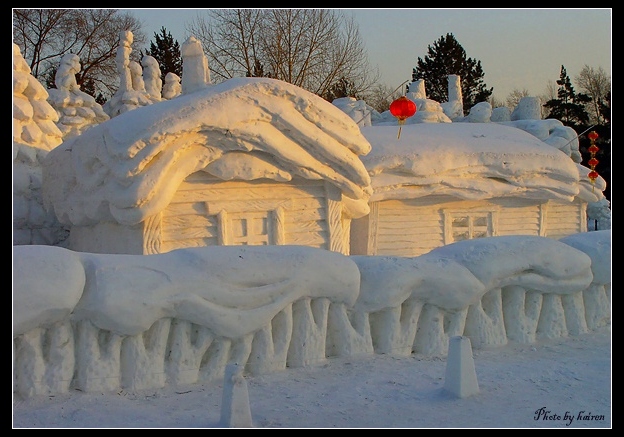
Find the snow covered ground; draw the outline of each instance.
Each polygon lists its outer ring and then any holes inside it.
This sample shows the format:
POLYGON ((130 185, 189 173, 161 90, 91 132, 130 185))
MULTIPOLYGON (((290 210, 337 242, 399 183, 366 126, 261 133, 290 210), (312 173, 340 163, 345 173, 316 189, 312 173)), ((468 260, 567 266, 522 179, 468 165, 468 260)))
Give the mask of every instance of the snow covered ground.
MULTIPOLYGON (((612 423, 611 356, 611 326, 587 334, 528 345, 510 343, 506 346, 472 352, 479 386, 479 393, 463 399, 457 398, 444 389, 446 357, 432 357, 380 355, 334 359, 318 366, 288 369, 270 374, 246 378, 254 428, 610 428, 612 423)), ((221 428, 222 382, 128 393, 124 391, 112 394, 71 392, 67 394, 13 401, 13 428, 221 428)))

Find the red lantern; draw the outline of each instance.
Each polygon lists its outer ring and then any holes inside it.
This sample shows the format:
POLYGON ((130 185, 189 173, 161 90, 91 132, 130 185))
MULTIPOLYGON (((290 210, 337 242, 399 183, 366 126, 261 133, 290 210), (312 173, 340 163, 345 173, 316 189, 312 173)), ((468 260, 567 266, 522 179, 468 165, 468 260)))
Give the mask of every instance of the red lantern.
POLYGON ((416 113, 417 109, 416 104, 411 100, 404 96, 402 96, 392 102, 389 109, 392 115, 398 119, 399 128, 398 137, 396 138, 400 138, 401 128, 404 123, 406 119, 412 116, 416 113))
POLYGON ((595 170, 595 168, 599 162, 595 157, 595 156, 599 149, 595 144, 595 142, 599 135, 595 131, 591 131, 587 136, 590 141, 590 146, 588 150, 590 153, 590 158, 588 161, 591 170, 588 174, 588 177, 593 185, 595 182, 599 175, 595 170))

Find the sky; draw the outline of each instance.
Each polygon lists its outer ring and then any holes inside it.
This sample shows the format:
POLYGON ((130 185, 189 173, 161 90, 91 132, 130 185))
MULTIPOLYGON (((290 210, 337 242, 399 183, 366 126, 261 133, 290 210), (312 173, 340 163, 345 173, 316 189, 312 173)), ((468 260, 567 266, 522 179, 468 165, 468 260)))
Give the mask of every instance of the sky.
MULTIPOLYGON (((480 61, 485 74, 484 81, 488 88, 494 87, 493 96, 503 101, 513 90, 527 90, 532 97, 544 94, 549 83, 556 85, 563 64, 571 80, 587 65, 597 70, 600 66, 610 77, 612 53, 612 8, 592 9, 525 9, 343 9, 348 14, 353 13, 372 65, 378 67, 381 74, 381 82, 394 89, 409 79, 418 59, 427 56, 427 48, 448 33, 452 33, 466 52, 466 56, 480 61)), ((203 13, 199 9, 132 9, 132 13, 144 24, 144 29, 149 41, 164 26, 181 44, 186 38, 185 25, 203 13)))
MULTIPOLYGON (((221 428, 224 405, 241 415, 248 406, 252 426, 266 428, 384 428, 611 427, 611 231, 578 232, 560 239, 515 235, 457 241, 416 257, 351 255, 300 245, 239 245, 185 248, 152 255, 99 253, 45 245, 13 245, 13 428, 221 428), (220 371, 226 362, 244 364, 251 375, 200 383, 200 378, 220 371), (448 337, 471 341, 459 356, 452 356, 448 337), (456 387, 466 382, 470 393, 456 387)), ((204 81, 203 59, 192 44, 181 49, 198 68, 182 78, 190 83, 181 96, 125 111, 40 155, 14 137, 14 178, 18 185, 40 180, 50 209, 63 224, 89 227, 102 221, 135 228, 166 208, 182 180, 201 169, 220 179, 289 181, 294 176, 326 180, 342 190, 345 209, 367 199, 370 189, 421 184, 425 191, 477 199, 521 193, 546 199, 595 201, 599 198, 571 158, 522 129, 492 122, 407 123, 398 139, 396 120, 360 128, 342 109, 294 85, 267 78, 237 78, 212 86, 204 81), (442 173, 447 187, 438 188, 430 179, 442 173), (41 178, 33 177, 39 159, 45 160, 41 178)), ((18 108, 39 103, 39 111, 17 111, 19 129, 30 115, 33 119, 49 113, 26 69, 14 70, 18 108)), ((84 245, 99 238, 85 229, 69 242, 84 245)), ((106 245, 115 240, 131 244, 123 233, 108 234, 106 245)), ((188 225, 207 223, 203 215, 189 214, 188 225)), ((141 91, 127 89, 120 100, 129 101, 141 91)), ((528 120, 536 133, 545 120, 528 120)), ((18 201, 14 220, 29 203, 18 201)), ((348 216, 365 216, 364 207, 348 216)), ((17 194, 32 199, 26 189, 17 194)))

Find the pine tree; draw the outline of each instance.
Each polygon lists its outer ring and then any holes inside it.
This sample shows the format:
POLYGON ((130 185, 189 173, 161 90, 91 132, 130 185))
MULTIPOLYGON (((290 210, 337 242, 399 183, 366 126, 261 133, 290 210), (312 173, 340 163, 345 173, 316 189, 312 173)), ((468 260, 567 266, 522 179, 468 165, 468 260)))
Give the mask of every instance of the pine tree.
POLYGON ((423 59, 418 57, 417 67, 413 69, 412 82, 423 78, 428 98, 440 102, 448 102, 448 75, 458 75, 461 79, 461 83, 464 111, 468 112, 476 103, 487 101, 493 92, 493 88, 487 89, 483 80, 484 74, 480 61, 466 57, 466 52, 455 38, 451 32, 444 36, 433 44, 428 46, 428 55, 423 59))
POLYGON ((560 78, 556 82, 559 87, 557 93, 557 99, 552 99, 546 102, 544 106, 549 112, 546 118, 552 118, 560 120, 565 125, 574 128, 579 134, 589 127, 589 115, 586 110, 586 104, 592 100, 590 96, 582 93, 576 93, 567 74, 565 67, 562 64, 560 72, 560 78))
POLYGON ((359 100, 359 97, 353 82, 344 77, 342 77, 332 85, 328 90, 326 94, 321 97, 330 102, 338 98, 349 97, 353 97, 359 100))
POLYGON ((246 76, 247 77, 268 77, 270 78, 274 76, 269 72, 267 73, 264 72, 264 67, 262 63, 257 59, 255 59, 253 67, 253 71, 247 71, 246 76))
POLYGON ((560 78, 556 82, 559 87, 557 91, 557 98, 548 101, 543 105, 549 112, 546 117, 560 120, 565 125, 573 128, 579 134, 579 150, 583 158, 583 165, 589 168, 588 160, 591 155, 588 150, 590 142, 586 134, 591 130, 598 132, 599 137, 596 143, 600 150, 596 156, 599 162, 596 170, 605 180, 609 188, 604 193, 606 198, 610 200, 609 192, 611 183, 610 168, 611 164, 610 117, 610 94, 607 101, 600 105, 606 124, 591 126, 589 122, 590 118, 586 110, 587 104, 593 100, 588 94, 576 93, 564 66, 562 64, 560 72, 560 78))
POLYGON ((161 31, 160 35, 154 32, 154 36, 156 43, 150 41, 150 49, 145 51, 145 55, 153 56, 157 60, 161 73, 161 78, 163 81, 167 73, 172 72, 182 78, 182 63, 180 47, 178 41, 173 39, 171 33, 166 31, 165 27, 161 27, 161 31))

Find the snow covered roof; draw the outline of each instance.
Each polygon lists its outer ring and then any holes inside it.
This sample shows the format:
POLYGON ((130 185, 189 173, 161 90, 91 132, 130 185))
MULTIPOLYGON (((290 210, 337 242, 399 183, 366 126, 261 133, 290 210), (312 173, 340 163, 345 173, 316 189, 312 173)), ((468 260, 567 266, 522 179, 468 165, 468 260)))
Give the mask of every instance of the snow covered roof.
POLYGON ((369 175, 359 156, 370 152, 370 145, 354 121, 334 105, 303 89, 282 81, 265 78, 235 78, 176 98, 129 111, 91 128, 81 136, 68 140, 49 153, 44 164, 44 199, 63 223, 81 225, 104 221, 116 221, 123 224, 136 224, 162 210, 167 206, 181 182, 191 173, 204 171, 224 180, 235 179, 250 180, 264 178, 287 182, 295 176, 329 181, 340 189, 348 201, 346 206, 368 212, 368 198, 372 192, 369 175))
POLYGON ((371 176, 374 193, 369 200, 374 201, 389 199, 410 199, 433 195, 447 195, 470 200, 480 200, 496 197, 519 196, 537 199, 560 199, 571 201, 578 196, 589 202, 599 200, 605 188, 605 181, 600 177, 593 187, 587 176, 589 169, 576 163, 563 152, 521 129, 496 123, 417 123, 404 125, 399 139, 397 126, 380 125, 360 128, 363 134, 372 146, 372 152, 361 158, 371 176))

